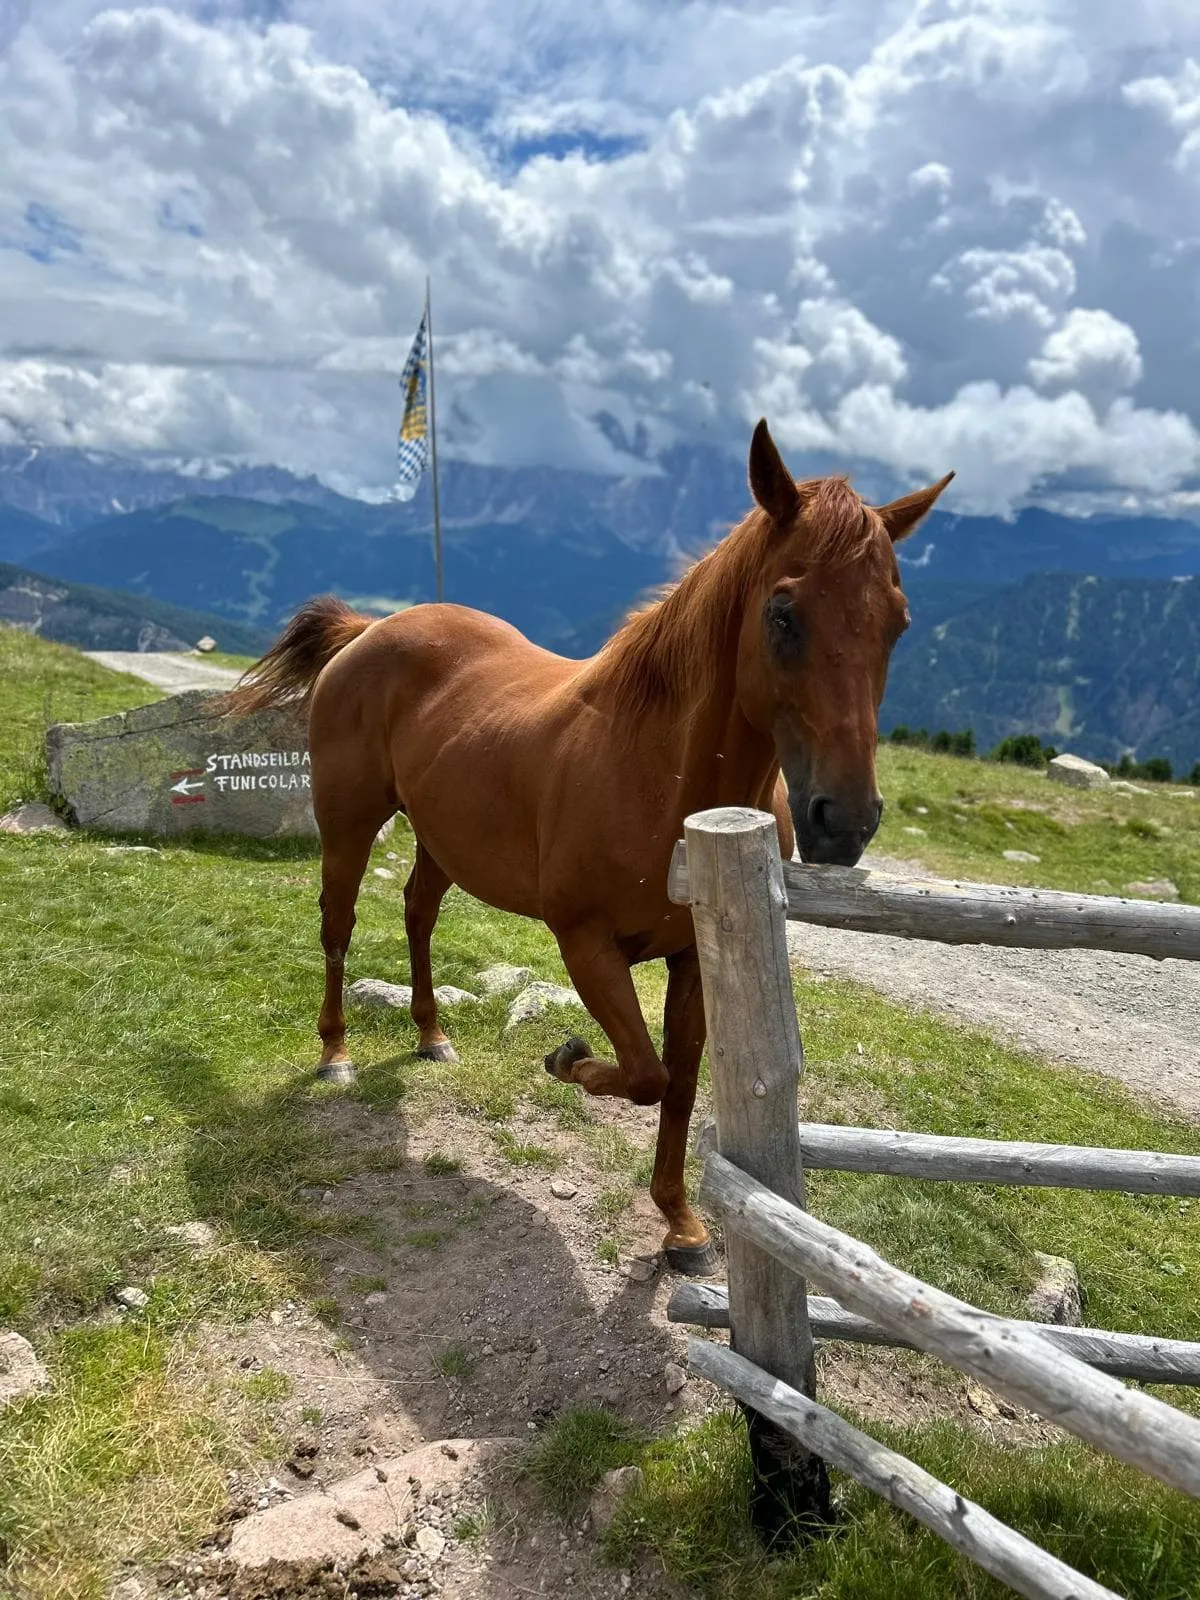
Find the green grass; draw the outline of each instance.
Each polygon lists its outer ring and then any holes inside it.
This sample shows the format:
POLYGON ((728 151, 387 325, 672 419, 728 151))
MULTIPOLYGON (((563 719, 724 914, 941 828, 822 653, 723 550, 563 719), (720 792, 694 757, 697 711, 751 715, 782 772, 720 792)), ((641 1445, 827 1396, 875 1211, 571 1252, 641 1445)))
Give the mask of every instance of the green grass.
MULTIPOLYGON (((541 1071, 540 1060, 579 1020, 564 1012, 505 1037, 502 998, 456 1009, 449 1025, 465 1066, 413 1061, 415 1033, 404 1014, 355 1013, 351 1039, 361 1078, 348 1097, 388 1114, 347 1130, 342 1094, 313 1082, 322 965, 317 939, 318 856, 306 842, 161 842, 158 855, 109 855, 100 838, 0 838, 0 1323, 28 1334, 55 1377, 51 1390, 0 1415, 0 1582, 42 1600, 101 1600, 116 1559, 161 1554, 212 1528, 229 1466, 259 1452, 274 1379, 215 1378, 197 1340, 205 1326, 234 1324, 296 1297, 334 1329, 342 1313, 317 1264, 325 1235, 365 1225, 307 1196, 363 1172, 407 1164, 407 1130, 429 1115, 462 1117, 512 1151, 550 1153, 506 1126, 525 1107, 537 1111, 603 1179, 600 1208, 610 1226, 649 1171, 653 1118, 640 1141, 598 1125, 591 1104, 541 1071), (197 1255, 165 1231, 195 1217, 216 1225, 222 1248, 197 1255), (144 1316, 117 1319, 111 1295, 130 1282, 151 1294, 144 1316)), ((1034 1249, 1069 1255, 1079 1264, 1092 1323, 1194 1339, 1200 1276, 1200 1231, 1187 1201, 812 1174, 811 1207, 905 1266, 985 1307, 1014 1310, 1030 1280, 1034 1249)), ((1196 1128, 1138 1106, 1117 1087, 1000 1047, 987 1038, 889 1005, 852 985, 798 982, 809 1116, 945 1132, 1200 1152, 1196 1128)), ((1183 1551, 1200 1571, 1200 1511, 1078 1450, 1035 1458, 947 1429, 922 1429, 910 1443, 919 1459, 1056 1549, 1084 1548, 1119 1590, 1157 1600, 1188 1592, 1172 1584, 1183 1551)), ((715 1424, 647 1457, 648 1501, 622 1537, 662 1541, 663 1557, 713 1595, 774 1600, 766 1576, 754 1581, 738 1510, 735 1441, 715 1424), (693 1535, 690 1520, 703 1493, 724 1509, 693 1535), (664 1534, 658 1503, 678 1508, 679 1534, 664 1534)), ((48 691, 55 716, 86 716, 153 698, 153 690, 104 675, 73 654, 0 628, 0 794, 27 797, 48 691)), ((1017 770, 885 751, 884 790, 941 809, 925 840, 885 836, 886 847, 942 865, 974 849, 979 876, 1003 875, 982 844, 1010 833, 982 814, 1052 787, 1017 770), (985 785, 963 823, 953 820, 955 788, 985 785)), ((832 1597, 921 1593, 934 1600, 989 1592, 895 1514, 861 1502, 849 1533, 784 1594, 832 1597)), ((555 982, 566 978, 547 929, 489 911, 452 889, 434 941, 437 980, 469 989, 476 970, 514 961, 555 982)), ((407 977, 402 921, 394 893, 367 875, 347 976, 407 977)), ((1149 840, 1124 828, 1138 876, 1187 873, 1160 852, 1195 848, 1190 803, 1164 795, 1128 801, 1148 823, 1175 831, 1149 840)), ((1053 790, 1063 855, 1043 854, 1046 873, 1083 872, 1079 828, 1123 829, 1125 799, 1053 790)), ((408 1244, 452 1256, 459 1217, 413 1215, 408 1244)), ((664 974, 651 966, 635 979, 658 1039, 664 974)), ((597 1255, 615 1262, 620 1247, 597 1220, 597 1255)), ((434 1152, 425 1170, 443 1176, 456 1159, 434 1152)), ((589 1446, 582 1459, 612 1466, 611 1450, 589 1446)), ((412 848, 401 821, 392 849, 412 848)))
MULTIPOLYGON (((741 1417, 721 1412, 685 1435, 656 1442, 634 1454, 644 1473, 644 1488, 624 1500, 606 1542, 610 1558, 626 1564, 637 1554, 708 1600, 927 1600, 999 1600, 1012 1593, 906 1516, 847 1480, 840 1480, 842 1523, 834 1536, 813 1542, 793 1557, 767 1561, 750 1530, 747 1513, 749 1461, 741 1417)), ((1046 1448, 1031 1463, 1027 1454, 996 1449, 976 1434, 945 1421, 912 1430, 851 1419, 1011 1525, 1030 1532, 1043 1547, 1090 1577, 1135 1600, 1195 1600, 1200 1562, 1200 1519, 1192 1502, 1073 1443, 1046 1448)), ((555 1424, 569 1438, 575 1430, 571 1418, 555 1424)))
POLYGON ((605 1409, 571 1411, 554 1420, 527 1454, 523 1470, 541 1489, 543 1496, 559 1515, 565 1517, 577 1512, 603 1475, 615 1467, 634 1463, 641 1452, 641 1444, 625 1420, 605 1409))
POLYGON ((424 1162, 426 1171, 432 1176, 443 1176, 452 1174, 461 1170, 462 1164, 461 1159, 439 1151, 434 1151, 427 1155, 424 1162))
POLYGON ((941 873, 987 881, 1040 886, 1098 894, 1123 894, 1127 883, 1166 878, 1176 883, 1182 900, 1200 904, 1200 790, 1188 786, 1145 784, 1146 793, 1130 794, 1118 788, 1090 791, 1068 788, 1035 771, 1012 765, 944 756, 883 744, 878 751, 879 782, 886 802, 884 821, 874 847, 891 855, 917 860, 941 873), (1004 850, 1021 850, 1041 857, 1038 863, 1006 862, 1004 850))
POLYGON ((469 1345, 462 1341, 458 1341, 449 1345, 435 1357, 434 1366, 443 1377, 456 1379, 465 1382, 472 1377, 477 1365, 477 1360, 469 1345))
POLYGON ((0 814, 21 801, 46 800, 45 732, 51 723, 90 719, 142 705, 161 698, 159 690, 130 677, 112 673, 69 647, 49 643, 8 625, 0 625, 0 814))
POLYGON ((197 659, 205 664, 229 669, 242 673, 259 658, 254 656, 223 651, 218 649, 204 654, 197 653, 197 659))

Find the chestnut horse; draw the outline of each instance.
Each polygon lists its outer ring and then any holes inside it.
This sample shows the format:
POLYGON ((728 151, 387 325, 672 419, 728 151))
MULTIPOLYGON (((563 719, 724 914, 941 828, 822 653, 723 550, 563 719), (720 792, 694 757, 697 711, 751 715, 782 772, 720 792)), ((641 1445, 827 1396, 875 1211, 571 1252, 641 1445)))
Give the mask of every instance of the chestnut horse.
POLYGON ((879 508, 867 507, 842 477, 798 483, 789 474, 763 420, 752 437, 748 476, 756 507, 660 601, 632 615, 594 658, 582 662, 551 655, 493 616, 451 605, 423 605, 374 621, 327 597, 308 602, 234 691, 228 706, 236 714, 308 696, 313 803, 322 843, 321 939, 326 961, 319 1076, 341 1082, 354 1077, 345 1041, 343 974, 361 882, 377 832, 398 810, 408 817, 418 843, 405 892, 405 919, 420 1056, 457 1060, 438 1019, 429 946, 442 899, 452 882, 492 906, 548 924, 574 986, 616 1053, 614 1064, 574 1037, 545 1060, 547 1072, 588 1092, 661 1107, 651 1194, 667 1222, 666 1257, 678 1271, 710 1270, 707 1229, 686 1200, 683 1163, 706 1028, 690 911, 667 900, 668 865, 686 815, 718 805, 774 808, 785 860, 798 842, 804 861, 853 865, 875 832, 883 809, 875 774, 877 721, 891 649, 909 620, 893 548, 930 509, 950 478, 879 508), (669 969, 661 1059, 646 1028, 630 966, 660 957, 669 969))

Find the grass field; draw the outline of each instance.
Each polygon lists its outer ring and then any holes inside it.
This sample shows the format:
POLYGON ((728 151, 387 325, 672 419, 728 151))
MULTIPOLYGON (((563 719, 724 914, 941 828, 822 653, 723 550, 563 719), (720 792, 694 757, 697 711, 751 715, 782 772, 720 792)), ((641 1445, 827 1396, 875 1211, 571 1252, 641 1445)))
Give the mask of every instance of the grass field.
POLYGON ((1189 786, 1146 784, 1138 794, 1116 787, 1090 791, 1068 788, 1035 771, 1018 766, 943 756, 883 743, 879 751, 879 776, 887 807, 876 847, 896 856, 917 860, 939 872, 987 881, 1033 885, 1100 894, 1122 894, 1127 883, 1167 878, 1176 884, 1182 900, 1200 903, 1200 790, 1189 786), (1037 864, 1005 861, 1004 850, 1020 850, 1041 857, 1037 864))
POLYGON ((159 692, 135 679, 107 671, 73 649, 38 640, 14 628, 0 625, 0 813, 21 800, 45 798, 44 732, 50 723, 90 719, 159 699, 159 692))
MULTIPOLYGON (((29 1336, 52 1372, 53 1388, 0 1414, 0 1592, 46 1600, 99 1600, 118 1557, 148 1558, 185 1545, 214 1526, 231 1466, 272 1455, 272 1394, 216 1375, 203 1361, 203 1332, 265 1315, 287 1297, 325 1305, 318 1246, 333 1224, 304 1191, 402 1162, 396 1121, 452 1115, 526 1159, 521 1108, 547 1115, 609 1174, 613 1239, 619 1241, 622 1196, 645 1182, 645 1147, 612 1154, 576 1096, 540 1071, 541 1053, 563 1037, 564 1019, 550 1018, 512 1043, 502 1036, 503 1002, 482 1002, 455 1013, 454 1037, 469 1071, 411 1061, 414 1033, 406 1017, 369 1015, 356 1021, 357 1099, 374 1108, 372 1141, 346 1140, 335 1115, 340 1095, 311 1080, 321 965, 316 935, 317 854, 306 844, 175 842, 148 854, 111 853, 107 839, 85 835, 0 838, 0 1037, 0 1324, 29 1336), (217 1228, 220 1248, 196 1256, 167 1229, 196 1218, 217 1228), (144 1316, 119 1316, 113 1291, 134 1282, 151 1294, 144 1316)), ((1034 1249, 1064 1254, 1078 1262, 1094 1324, 1196 1338, 1200 1235, 1188 1201, 812 1174, 811 1207, 906 1267, 988 1308, 1014 1310, 1032 1277, 1034 1249)), ((842 1536, 799 1561, 764 1564, 745 1527, 742 1435, 727 1416, 686 1435, 643 1443, 585 1416, 565 1416, 541 1440, 576 1464, 559 1486, 577 1492, 612 1459, 642 1459, 647 1483, 611 1533, 614 1558, 642 1548, 698 1593, 726 1600, 963 1600, 1003 1592, 900 1516, 850 1491, 842 1536)), ((810 1116, 931 1130, 1200 1152, 1197 1128, 1137 1106, 1117 1088, 884 1002, 851 984, 798 982, 810 1116)), ((1000 1447, 948 1419, 904 1432, 905 1451, 1072 1562, 1135 1600, 1189 1600, 1200 1592, 1200 1509, 1073 1444, 1036 1452, 1000 1447)), ((886 751, 885 790, 925 806, 926 837, 887 833, 886 848, 982 876, 1000 876, 989 850, 1002 833, 986 817, 1047 796, 1045 779, 949 759, 886 751)), ((37 780, 34 737, 47 691, 58 715, 80 716, 153 697, 47 645, 0 630, 0 793, 28 798, 37 780)), ((492 912, 452 890, 434 943, 437 981, 462 985, 491 961, 522 962, 553 981, 565 976, 546 929, 492 912)), ((1065 793, 1042 818, 1045 874, 1091 874, 1102 835, 1126 832, 1125 800, 1065 793)), ((406 976, 399 883, 367 877, 348 975, 406 976)), ((1143 814, 1174 819, 1174 832, 1130 844, 1138 875, 1185 874, 1198 833, 1187 803, 1156 795, 1143 814)), ((650 1016, 661 1008, 662 974, 652 966, 637 979, 650 1016)), ((388 848, 411 860, 411 840, 400 824, 388 848)))

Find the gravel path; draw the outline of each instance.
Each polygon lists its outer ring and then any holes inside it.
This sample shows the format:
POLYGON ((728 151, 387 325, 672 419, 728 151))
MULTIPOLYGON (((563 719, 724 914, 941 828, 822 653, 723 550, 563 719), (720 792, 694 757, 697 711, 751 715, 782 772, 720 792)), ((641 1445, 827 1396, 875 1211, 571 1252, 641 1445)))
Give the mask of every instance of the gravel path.
MULTIPOLYGON (((944 1014, 962 1022, 983 1026, 1014 1043, 1119 1079, 1136 1092, 1200 1121, 1200 963, 1091 951, 1030 951, 981 946, 955 946, 788 923, 788 941, 793 958, 812 971, 856 979, 894 999, 944 1014)), ((917 864, 869 854, 862 865, 908 877, 933 877, 917 864)))
POLYGON ((99 651, 86 653, 90 659, 111 670, 134 676, 172 694, 198 689, 213 689, 231 687, 240 676, 235 670, 214 666, 187 655, 164 652, 99 651))

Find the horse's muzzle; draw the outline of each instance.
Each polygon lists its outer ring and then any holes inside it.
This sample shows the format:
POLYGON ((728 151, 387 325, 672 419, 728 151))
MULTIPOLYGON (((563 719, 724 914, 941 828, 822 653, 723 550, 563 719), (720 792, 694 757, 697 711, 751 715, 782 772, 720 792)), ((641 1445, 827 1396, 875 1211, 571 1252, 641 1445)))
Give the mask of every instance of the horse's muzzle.
POLYGON ((802 859, 807 863, 855 866, 878 829, 883 809, 882 799, 872 800, 864 806, 847 804, 827 795, 816 795, 805 801, 797 796, 791 807, 797 841, 802 859))

